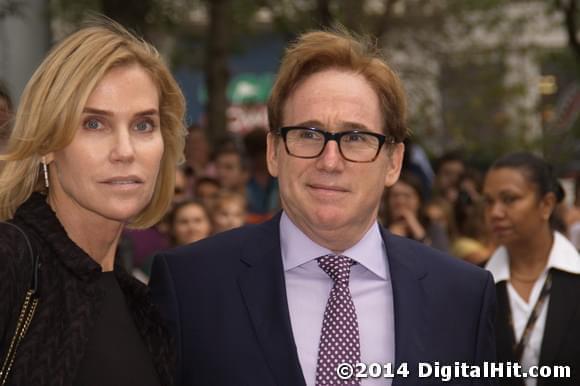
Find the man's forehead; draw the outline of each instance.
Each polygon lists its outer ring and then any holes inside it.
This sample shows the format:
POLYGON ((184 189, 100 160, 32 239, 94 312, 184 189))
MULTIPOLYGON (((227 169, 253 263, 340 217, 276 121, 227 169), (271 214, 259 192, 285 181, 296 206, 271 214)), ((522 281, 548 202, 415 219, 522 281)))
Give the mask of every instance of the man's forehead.
POLYGON ((322 129, 330 131, 340 131, 361 130, 368 131, 369 129, 364 123, 360 122, 348 121, 344 121, 340 120, 335 122, 324 122, 320 120, 315 119, 311 119, 299 123, 295 126, 312 127, 322 129))

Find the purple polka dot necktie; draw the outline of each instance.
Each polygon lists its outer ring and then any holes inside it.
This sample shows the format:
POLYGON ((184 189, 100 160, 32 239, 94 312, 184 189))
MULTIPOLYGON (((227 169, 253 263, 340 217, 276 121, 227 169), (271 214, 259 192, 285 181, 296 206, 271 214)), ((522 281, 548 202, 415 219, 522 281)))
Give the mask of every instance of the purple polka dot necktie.
POLYGON ((359 386, 360 382, 354 377, 347 380, 340 379, 337 374, 337 366, 342 363, 349 363, 353 366, 360 361, 360 344, 358 324, 354 305, 349 287, 349 281, 350 271, 353 261, 345 256, 327 255, 317 259, 319 265, 334 281, 325 310, 320 339, 316 375, 316 386, 354 385, 359 386))

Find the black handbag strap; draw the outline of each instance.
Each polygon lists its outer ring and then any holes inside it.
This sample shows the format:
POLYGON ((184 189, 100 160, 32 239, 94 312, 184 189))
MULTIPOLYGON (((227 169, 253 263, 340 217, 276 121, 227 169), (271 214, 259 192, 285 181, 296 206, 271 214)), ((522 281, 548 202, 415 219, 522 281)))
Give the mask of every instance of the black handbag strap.
POLYGON ((38 282, 39 260, 39 254, 35 253, 29 238, 22 228, 13 223, 8 222, 0 221, 0 223, 8 225, 14 228, 20 232, 24 238, 32 261, 32 271, 29 288, 32 292, 35 297, 38 297, 38 282))
POLYGON ((18 230, 23 236, 26 242, 32 261, 32 272, 30 286, 26 293, 18 316, 14 333, 9 343, 0 363, 0 385, 4 386, 7 384, 21 340, 25 337, 34 317, 39 301, 38 283, 39 255, 34 253, 30 240, 26 233, 18 226, 12 223, 6 222, 0 222, 11 226, 18 230))

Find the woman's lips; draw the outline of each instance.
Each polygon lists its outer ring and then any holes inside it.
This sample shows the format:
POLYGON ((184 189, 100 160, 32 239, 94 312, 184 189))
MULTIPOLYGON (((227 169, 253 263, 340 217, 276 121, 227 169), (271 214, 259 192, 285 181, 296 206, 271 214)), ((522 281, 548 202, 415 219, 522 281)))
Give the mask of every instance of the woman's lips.
POLYGON ((129 191, 140 188, 144 184, 143 180, 139 177, 131 175, 132 176, 118 176, 114 177, 101 181, 101 183, 115 190, 122 191, 129 191))
POLYGON ((507 233, 511 231, 511 227, 505 226, 492 226, 492 232, 497 235, 502 235, 507 233))

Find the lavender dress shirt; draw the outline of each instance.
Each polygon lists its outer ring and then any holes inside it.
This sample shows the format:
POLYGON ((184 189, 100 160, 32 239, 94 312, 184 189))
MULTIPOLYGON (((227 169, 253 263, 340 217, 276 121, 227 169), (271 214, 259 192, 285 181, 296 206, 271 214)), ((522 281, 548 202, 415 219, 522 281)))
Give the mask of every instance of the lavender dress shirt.
MULTIPOLYGON (((324 312, 333 281, 318 265, 315 259, 319 257, 333 252, 313 242, 283 212, 280 223, 280 237, 287 296, 292 329, 300 363, 307 386, 315 386, 315 381, 319 342, 324 312)), ((351 269, 350 288, 358 319, 362 362, 368 365, 372 363, 395 363, 395 341, 392 285, 386 251, 378 223, 375 222, 361 239, 352 247, 341 253, 357 262, 351 269)), ((376 379, 362 379, 361 385, 391 385, 391 380, 382 378, 376 379)))

